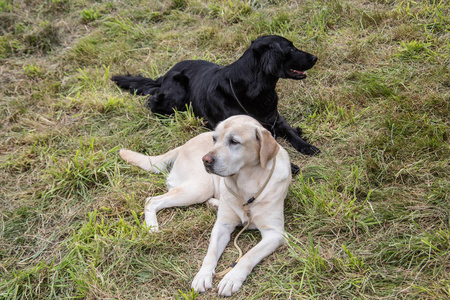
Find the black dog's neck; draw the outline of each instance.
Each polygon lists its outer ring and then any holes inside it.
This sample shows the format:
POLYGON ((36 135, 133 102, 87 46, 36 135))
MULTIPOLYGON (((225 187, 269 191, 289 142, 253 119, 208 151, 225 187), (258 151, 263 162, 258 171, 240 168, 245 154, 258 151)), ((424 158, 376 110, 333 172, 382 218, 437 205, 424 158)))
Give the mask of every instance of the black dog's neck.
POLYGON ((265 73, 258 58, 256 58, 248 49, 237 61, 229 65, 225 66, 223 70, 226 76, 228 85, 222 87, 232 96, 228 99, 230 106, 234 106, 243 114, 247 114, 264 123, 265 127, 273 132, 274 123, 276 123, 278 118, 277 103, 278 105, 278 97, 274 89, 280 77, 265 73))
MULTIPOLYGON (((269 123, 263 122, 258 118, 257 118, 260 123, 269 130, 270 130, 273 136, 276 137, 276 132, 274 131, 274 127, 275 127, 278 120, 279 115, 277 111, 275 109, 274 119, 273 123, 269 123)), ((242 103, 237 96, 234 90, 232 80, 231 82, 231 79, 229 80, 231 91, 236 102, 242 110, 247 115, 252 116, 252 113, 249 112, 242 103)))
POLYGON ((247 99, 252 100, 263 95, 272 94, 280 77, 265 73, 261 67, 261 63, 251 54, 249 49, 235 62, 225 67, 228 72, 228 77, 233 79, 232 82, 238 94, 242 94, 239 88, 240 82, 246 82, 246 87, 245 94, 239 95, 247 99))

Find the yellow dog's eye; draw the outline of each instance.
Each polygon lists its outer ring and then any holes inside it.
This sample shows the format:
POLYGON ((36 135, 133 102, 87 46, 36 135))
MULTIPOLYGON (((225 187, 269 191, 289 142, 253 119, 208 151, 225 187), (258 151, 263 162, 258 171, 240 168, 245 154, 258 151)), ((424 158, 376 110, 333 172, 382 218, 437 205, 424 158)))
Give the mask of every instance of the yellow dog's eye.
POLYGON ((240 142, 234 139, 230 139, 229 143, 232 145, 236 145, 241 143, 240 142))
POLYGON ((213 138, 213 140, 214 145, 217 141, 217 137, 213 136, 212 140, 213 138))

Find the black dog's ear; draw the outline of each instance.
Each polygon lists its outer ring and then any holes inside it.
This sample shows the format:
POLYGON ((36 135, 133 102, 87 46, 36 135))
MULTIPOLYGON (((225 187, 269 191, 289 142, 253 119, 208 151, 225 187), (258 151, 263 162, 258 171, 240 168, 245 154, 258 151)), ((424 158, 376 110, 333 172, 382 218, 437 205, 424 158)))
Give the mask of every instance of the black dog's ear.
POLYGON ((278 43, 273 43, 269 46, 273 49, 279 51, 282 53, 283 53, 283 51, 281 45, 277 42, 278 43))
POLYGON ((254 53, 258 58, 262 56, 261 55, 270 49, 270 45, 266 44, 260 44, 262 43, 257 44, 253 44, 252 42, 252 49, 254 53))
POLYGON ((282 47, 281 47, 280 43, 276 42, 272 42, 274 43, 266 44, 261 43, 258 45, 253 45, 253 49, 258 52, 262 53, 270 50, 279 51, 282 53, 283 53, 282 47))
POLYGON ((282 71, 283 66, 284 54, 282 49, 279 43, 272 43, 265 52, 261 54, 261 66, 264 73, 274 75, 283 78, 284 74, 283 69, 282 71))

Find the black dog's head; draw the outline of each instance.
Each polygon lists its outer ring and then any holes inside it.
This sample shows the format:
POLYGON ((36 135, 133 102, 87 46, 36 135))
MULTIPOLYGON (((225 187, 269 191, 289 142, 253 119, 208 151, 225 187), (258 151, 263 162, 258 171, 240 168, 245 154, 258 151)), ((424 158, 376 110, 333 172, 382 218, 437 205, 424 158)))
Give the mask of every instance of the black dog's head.
POLYGON ((280 36, 274 35, 269 35, 267 36, 262 36, 253 41, 249 49, 254 55, 262 69, 266 74, 275 76, 279 78, 287 78, 297 80, 306 78, 305 71, 313 67, 317 61, 317 57, 308 53, 297 49, 292 42, 280 36))

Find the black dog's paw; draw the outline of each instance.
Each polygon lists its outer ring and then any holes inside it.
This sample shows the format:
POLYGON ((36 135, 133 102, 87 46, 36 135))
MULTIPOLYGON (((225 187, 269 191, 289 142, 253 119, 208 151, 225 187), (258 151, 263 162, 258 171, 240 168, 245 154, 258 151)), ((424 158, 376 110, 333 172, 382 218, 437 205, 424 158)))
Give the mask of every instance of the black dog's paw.
POLYGON ((308 145, 304 147, 303 146, 300 150, 299 148, 299 152, 305 155, 318 155, 321 151, 316 147, 312 145, 308 145))
POLYGON ((291 164, 291 171, 292 175, 297 175, 299 173, 300 169, 298 166, 292 163, 291 164))

